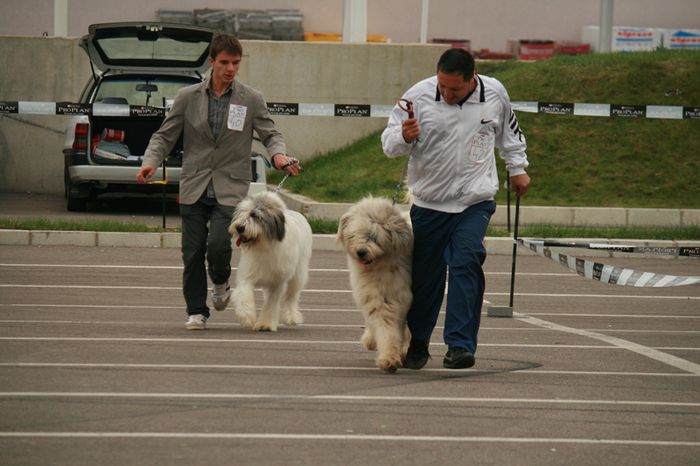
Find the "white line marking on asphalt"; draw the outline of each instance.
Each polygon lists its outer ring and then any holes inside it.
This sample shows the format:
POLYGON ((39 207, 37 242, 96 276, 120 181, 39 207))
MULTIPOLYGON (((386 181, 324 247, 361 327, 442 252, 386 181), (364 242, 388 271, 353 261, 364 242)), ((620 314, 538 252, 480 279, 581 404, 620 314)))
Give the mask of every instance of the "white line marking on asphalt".
MULTIPOLYGON (((0 267, 21 267, 54 268, 77 268, 100 269, 127 269, 131 270, 136 269, 147 269, 176 270, 182 270, 184 266, 170 266, 134 265, 117 265, 95 264, 22 264, 0 263, 0 267)), ((349 272, 349 269, 316 269, 310 268, 308 272, 349 272)), ((237 266, 230 269, 233 271, 237 270, 237 266)), ((561 274, 564 275, 572 275, 570 274, 561 274)))
MULTIPOLYGON (((631 299, 654 299, 669 300, 673 299, 682 300, 700 300, 700 296, 648 296, 626 295, 573 294, 537 293, 515 293, 514 296, 525 297, 553 297, 576 298, 631 299)), ((59 288, 62 289, 94 289, 115 290, 119 289, 134 290, 157 290, 180 291, 182 287, 130 286, 107 286, 85 285, 36 285, 14 284, 0 284, 0 288, 30 288, 35 291, 42 288, 51 289, 59 288)), ((352 293, 352 290, 305 289, 301 293, 338 293, 347 294, 352 293)), ((486 292, 485 295, 496 296, 510 296, 510 293, 492 293, 486 292)))
MULTIPOLYGON (((379 375, 377 367, 358 367, 344 366, 340 367, 322 366, 271 366, 237 365, 191 364, 128 364, 106 363, 0 363, 0 367, 29 368, 56 368, 93 369, 151 370, 155 369, 178 370, 259 370, 268 371, 272 370, 279 371, 354 371, 375 372, 379 375)), ((472 369, 466 369, 458 371, 451 369, 424 369, 420 369, 420 373, 436 372, 456 375, 460 373, 510 373, 544 375, 571 375, 576 376, 581 375, 637 377, 698 377, 698 374, 684 373, 661 373, 627 372, 575 371, 524 369, 504 369, 500 370, 472 369)), ((413 372, 407 369, 406 374, 413 372)))
MULTIPOLYGON (((73 341, 96 342, 143 342, 152 343, 156 342, 171 343, 194 343, 199 344, 206 343, 251 344, 259 343, 266 344, 282 344, 315 345, 319 344, 344 345, 361 345, 359 340, 346 341, 332 340, 278 340, 256 339, 226 339, 208 338, 204 339, 196 338, 141 338, 137 337, 129 338, 121 337, 117 338, 107 337, 0 337, 0 341, 64 341, 69 342, 73 341)), ((620 346, 594 345, 541 344, 511 344, 489 343, 480 343, 478 347, 537 348, 578 349, 591 349, 620 350, 627 349, 620 346)), ((700 348, 674 347, 662 347, 653 349, 662 350, 700 351, 700 348)), ((349 325, 345 327, 361 329, 361 325, 349 325)), ((431 343, 431 346, 446 346, 440 343, 431 343)))
POLYGON ((618 314, 596 314, 574 313, 532 313, 528 312, 527 316, 547 316, 570 317, 584 317, 588 318, 592 317, 601 318, 641 318, 664 319, 700 319, 700 316, 696 315, 648 315, 618 314))
POLYGON ((585 330, 568 327, 539 319, 527 315, 514 312, 514 318, 531 324, 550 329, 579 335, 599 340, 628 350, 691 373, 695 375, 700 375, 700 365, 691 362, 681 358, 659 351, 655 349, 612 336, 585 330))
MULTIPOLYGON (((101 309, 136 309, 143 311, 145 307, 142 305, 115 305, 93 304, 86 305, 80 304, 43 304, 39 303, 33 304, 4 304, 0 303, 0 307, 18 307, 41 308, 78 308, 101 309)), ((327 312, 331 313, 340 312, 353 312, 359 315, 360 311, 356 309, 313 309, 309 308, 305 309, 301 308, 300 312, 327 312)), ((159 310, 178 310, 184 312, 184 303, 180 306, 170 306, 148 305, 148 309, 159 310)))
MULTIPOLYGON (((528 313, 526 315, 535 316, 580 317, 612 318, 657 319, 700 319, 699 315, 657 315, 635 314, 597 314, 575 313, 528 313)), ((76 308, 99 309, 133 309, 144 310, 144 305, 116 305, 94 304, 87 305, 79 304, 49 304, 37 303, 31 304, 9 303, 0 303, 0 308, 4 307, 11 308, 15 307, 20 308, 66 308, 71 309, 76 308)), ((19 322, 56 323, 96 323, 119 324, 138 324, 140 325, 146 322, 124 322, 108 321, 104 322, 86 321, 45 321, 24 319, 20 320, 4 320, 0 319, 0 322, 19 322)), ((300 312, 327 313, 362 313, 357 309, 348 309, 300 308, 300 312)), ((160 310, 182 310, 182 306, 169 306, 149 305, 147 309, 160 310)), ((638 331, 647 332, 647 330, 629 330, 632 331, 638 331)), ((444 309, 439 314, 445 314, 444 309)), ((698 333, 694 331, 687 331, 690 333, 698 333)), ((480 328, 489 328, 482 325, 480 328)), ((487 300, 484 304, 490 304, 487 300)), ((488 312, 482 311, 483 315, 488 312)), ((506 330, 513 330, 510 327, 506 330)))
POLYGON ((700 403, 686 402, 615 400, 562 399, 512 398, 445 397, 403 396, 364 396, 342 395, 300 395, 278 394, 212 394, 160 393, 97 392, 0 392, 0 398, 36 397, 41 398, 141 398, 152 399, 156 398, 175 399, 213 399, 250 399, 306 401, 345 401, 368 402, 380 401, 402 403, 406 402, 465 403, 523 404, 588 405, 644 406, 666 406, 700 408, 700 403))
POLYGON ((586 329, 594 332, 613 333, 642 333, 665 334, 696 334, 700 333, 700 331, 692 331, 670 330, 642 330, 620 329, 616 329, 609 328, 605 329, 586 329))
MULTIPOLYGON (((545 297, 588 298, 597 298, 610 299, 614 298, 635 299, 671 299, 694 300, 700 300, 700 296, 650 296, 628 295, 614 295, 592 294, 572 294, 538 293, 514 293, 515 296, 528 297, 545 297)), ((485 295, 500 296, 510 296, 510 293, 492 293, 486 292, 485 295)))
POLYGON ((184 266, 162 266, 144 265, 140 264, 136 265, 116 265, 94 264, 25 264, 5 263, 1 263, 0 267, 9 267, 48 268, 75 268, 98 269, 128 269, 132 270, 141 269, 151 269, 168 270, 173 269, 178 270, 182 270, 184 266))
POLYGON ((0 432, 0 437, 19 438, 112 438, 183 439, 192 440, 196 439, 251 440, 270 440, 357 441, 428 442, 455 442, 553 444, 625 445, 643 446, 700 447, 700 442, 680 441, 605 439, 567 438, 536 438, 514 437, 466 437, 394 435, 374 435, 346 434, 342 435, 322 434, 245 433, 209 433, 131 432, 0 432))
MULTIPOLYGON (((99 325, 124 325, 131 326, 136 325, 142 327, 146 325, 163 326, 181 326, 183 322, 147 321, 66 321, 18 319, 0 319, 0 323, 32 324, 99 325)), ((686 330, 644 330, 604 328, 606 329, 584 329, 592 332, 611 333, 642 333, 691 335, 700 334, 700 331, 686 330)), ((544 328, 502 327, 492 327, 481 325, 480 330, 498 331, 539 332, 545 332, 552 331, 552 329, 544 328)), ((315 324, 305 323, 298 326, 299 328, 306 327, 329 328, 358 328, 363 327, 363 323, 359 322, 355 324, 315 324)), ((240 323, 230 322, 207 322, 208 327, 239 327, 240 323)), ((304 312, 360 313, 356 310, 301 310, 304 312)), ((81 306, 96 309, 104 307, 124 308, 126 306, 81 306)), ((55 307, 82 307, 69 305, 61 305, 55 307)), ((437 325, 434 330, 443 330, 444 327, 437 325)), ((42 307, 45 305, 30 305, 27 307, 42 307)), ((143 308, 137 305, 138 310, 143 308)), ((167 309, 180 309, 171 307, 167 309)))
MULTIPOLYGON (((62 268, 77 268, 134 269, 145 269, 182 270, 184 266, 165 266, 123 265, 87 264, 48 264, 0 263, 0 267, 13 267, 62 268)), ((542 273, 518 272, 517 276, 542 276, 565 277, 578 277, 578 275, 571 273, 542 273)), ((349 269, 345 268, 340 269, 326 268, 310 268, 308 272, 318 272, 322 273, 329 272, 334 272, 349 273, 349 269)), ((487 275, 506 275, 510 276, 512 272, 483 272, 487 275)), ((232 270, 236 270, 236 267, 232 267, 232 270)))

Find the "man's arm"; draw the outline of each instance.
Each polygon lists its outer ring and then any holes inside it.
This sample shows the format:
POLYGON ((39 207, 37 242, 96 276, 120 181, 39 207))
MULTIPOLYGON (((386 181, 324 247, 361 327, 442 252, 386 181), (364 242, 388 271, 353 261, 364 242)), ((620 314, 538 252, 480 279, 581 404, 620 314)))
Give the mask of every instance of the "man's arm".
POLYGON ((387 127, 383 132, 381 136, 382 147, 385 154, 390 158, 396 158, 409 152, 410 148, 410 144, 417 136, 420 132, 418 126, 416 118, 404 120, 402 119, 407 115, 405 111, 400 108, 399 105, 395 105, 389 118, 387 127), (407 143, 407 136, 411 141, 407 143))
POLYGON ((144 184, 155 173, 156 167, 160 165, 168 154, 171 152, 181 133, 184 123, 184 107, 179 92, 168 114, 158 131, 153 134, 146 149, 141 168, 137 174, 136 178, 139 183, 144 184))

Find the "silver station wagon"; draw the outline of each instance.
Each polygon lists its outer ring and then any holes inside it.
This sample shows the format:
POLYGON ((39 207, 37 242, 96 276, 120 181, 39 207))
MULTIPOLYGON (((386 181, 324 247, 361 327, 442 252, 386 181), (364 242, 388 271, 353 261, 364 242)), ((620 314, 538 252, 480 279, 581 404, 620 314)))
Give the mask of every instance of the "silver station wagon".
MULTIPOLYGON (((178 91, 182 88, 202 81, 210 66, 208 58, 210 42, 216 30, 192 25, 157 23, 111 23, 90 25, 88 34, 80 39, 79 45, 90 57, 92 74, 80 96, 79 104, 91 104, 91 113, 72 116, 69 122, 64 143, 65 169, 65 191, 68 211, 86 211, 89 201, 103 195, 120 196, 167 194, 170 198, 178 195, 182 161, 182 135, 165 162, 165 173, 161 165, 151 180, 167 180, 164 192, 163 184, 140 185, 136 181, 136 175, 152 134, 158 130, 178 91)), ((251 155, 252 180, 250 194, 266 190, 265 158, 254 151, 251 155)))

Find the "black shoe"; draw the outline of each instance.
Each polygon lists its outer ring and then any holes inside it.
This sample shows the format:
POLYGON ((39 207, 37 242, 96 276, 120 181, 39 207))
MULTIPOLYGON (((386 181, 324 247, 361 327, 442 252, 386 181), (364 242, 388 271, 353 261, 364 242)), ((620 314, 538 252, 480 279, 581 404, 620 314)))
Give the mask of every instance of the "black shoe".
POLYGON ((429 352, 429 344, 430 340, 429 338, 425 340, 413 339, 412 338, 407 353, 406 367, 414 370, 418 370, 424 367, 429 359, 431 358, 429 352))
POLYGON ((446 354, 443 361, 443 367, 450 369, 462 369, 472 367, 475 363, 475 359, 474 355, 464 348, 460 347, 454 347, 456 348, 449 349, 446 354))

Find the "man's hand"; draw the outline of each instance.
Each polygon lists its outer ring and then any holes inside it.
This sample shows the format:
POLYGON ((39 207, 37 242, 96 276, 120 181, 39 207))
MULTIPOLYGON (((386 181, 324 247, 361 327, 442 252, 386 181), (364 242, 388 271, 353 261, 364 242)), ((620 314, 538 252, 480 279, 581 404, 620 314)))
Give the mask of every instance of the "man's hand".
MULTIPOLYGON (((294 159, 283 154, 279 153, 272 156, 272 160, 274 165, 276 169, 280 170, 291 161, 294 159)), ((284 170, 288 173, 294 176, 298 175, 301 168, 298 162, 288 165, 284 170)))
POLYGON ((403 121, 402 126, 402 135, 406 143, 411 143, 419 137, 420 132, 416 118, 410 118, 403 121))
POLYGON ((510 177, 510 185, 516 196, 520 196, 524 195, 527 191, 530 183, 530 177, 526 174, 522 174, 510 177))
POLYGON ((156 171, 156 167, 152 165, 144 165, 139 171, 136 176, 136 180, 141 184, 146 184, 148 179, 149 179, 154 175, 156 171))

